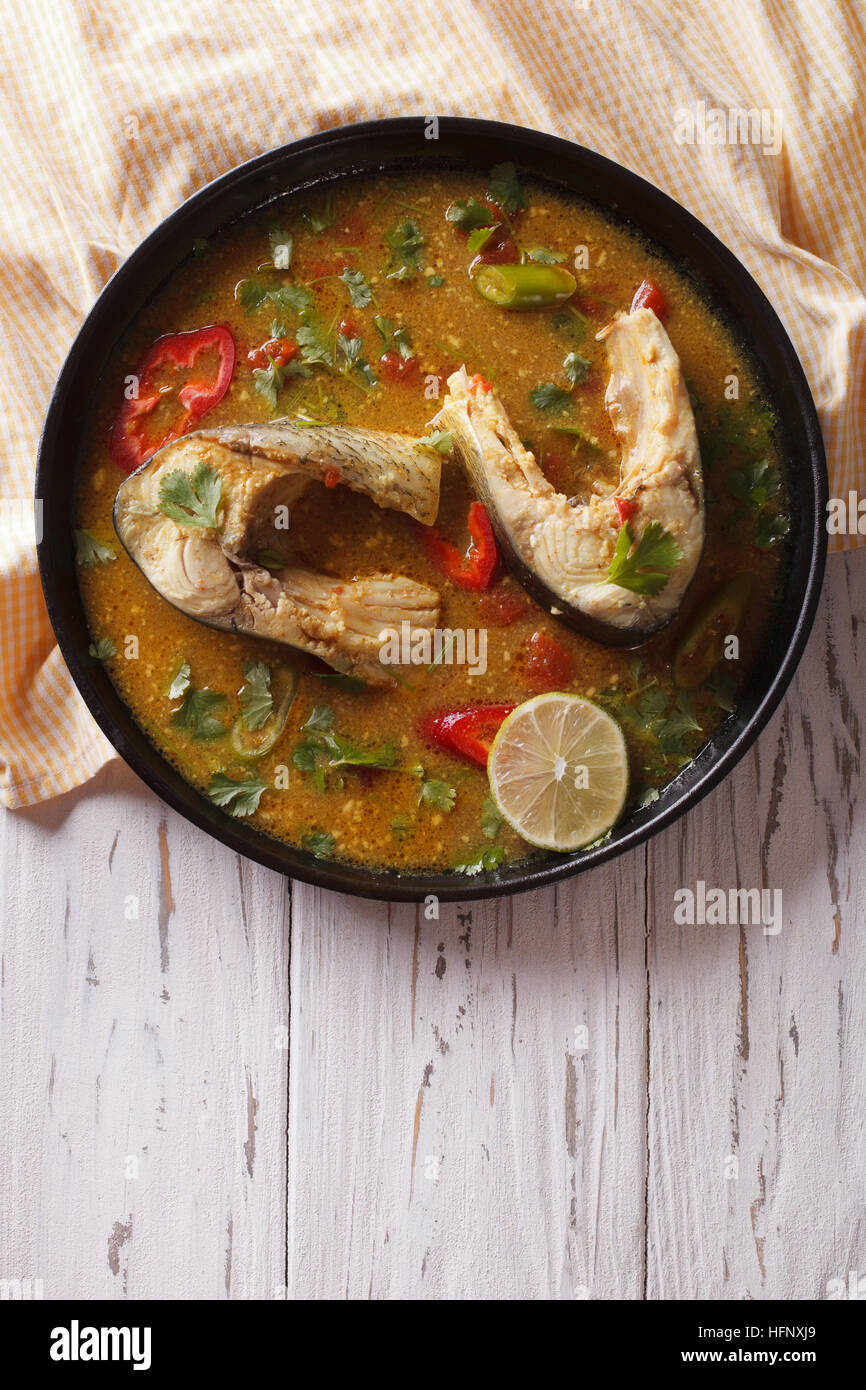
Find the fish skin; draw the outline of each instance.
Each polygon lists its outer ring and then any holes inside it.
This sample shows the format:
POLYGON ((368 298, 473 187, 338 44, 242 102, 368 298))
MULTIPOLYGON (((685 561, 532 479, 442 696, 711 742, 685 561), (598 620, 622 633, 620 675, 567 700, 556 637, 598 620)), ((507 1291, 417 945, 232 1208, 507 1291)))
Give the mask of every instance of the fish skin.
POLYGON ((679 360, 660 321, 650 309, 642 308, 618 317, 597 336, 606 343, 611 370, 605 401, 615 435, 622 446, 621 480, 614 493, 574 506, 546 480, 532 453, 522 445, 496 392, 481 390, 463 366, 448 379, 448 393, 434 423, 451 432, 469 479, 488 511, 502 548, 524 587, 558 620, 607 645, 636 646, 673 619, 700 560, 704 538, 704 502, 700 455, 692 411, 679 360), (653 519, 673 534, 684 553, 663 591, 654 597, 634 593, 605 580, 621 528, 615 498, 632 500, 636 508, 629 524, 636 540, 653 519))
POLYGON ((268 427, 237 427, 188 434, 161 450, 121 484, 114 503, 114 524, 121 543, 156 591, 186 615, 220 630, 240 632, 296 647, 324 660, 338 671, 359 676, 372 685, 392 687, 395 681, 378 659, 384 631, 408 622, 413 633, 436 627, 441 603, 436 590, 400 575, 382 573, 345 581, 292 564, 273 574, 252 559, 258 550, 274 545, 273 508, 293 505, 311 482, 324 478, 325 471, 336 468, 340 480, 383 506, 399 506, 414 515, 430 513, 432 480, 438 506, 439 458, 414 481, 407 449, 416 443, 401 435, 404 452, 393 470, 382 465, 380 435, 370 461, 362 457, 366 431, 341 431, 301 459, 297 433, 289 435, 294 454, 286 454, 287 431, 280 429, 272 439, 268 427), (180 469, 190 474, 203 463, 221 477, 220 528, 210 529, 176 523, 159 509, 159 487, 165 476, 180 469))

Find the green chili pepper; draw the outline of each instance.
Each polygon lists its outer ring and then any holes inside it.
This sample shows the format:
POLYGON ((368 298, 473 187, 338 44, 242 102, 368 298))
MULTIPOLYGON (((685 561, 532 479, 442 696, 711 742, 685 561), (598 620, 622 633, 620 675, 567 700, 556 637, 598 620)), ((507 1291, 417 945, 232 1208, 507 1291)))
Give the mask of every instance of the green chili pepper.
POLYGON ((714 592, 698 611, 680 643, 675 656, 673 672, 676 685, 682 689, 694 690, 706 680, 723 656, 726 636, 737 634, 742 624, 753 587, 752 575, 741 573, 714 592))
POLYGON ((527 264, 485 264, 479 267, 473 278, 476 290, 488 301, 508 309, 537 309, 551 307, 565 301, 575 293, 577 287, 575 278, 560 265, 527 264))
POLYGON ((282 668, 275 679, 286 682, 282 696, 264 725, 253 732, 245 728, 241 716, 236 720, 229 734, 230 745, 237 756, 245 760, 255 760, 270 752, 283 732, 298 686, 298 674, 293 668, 282 668))

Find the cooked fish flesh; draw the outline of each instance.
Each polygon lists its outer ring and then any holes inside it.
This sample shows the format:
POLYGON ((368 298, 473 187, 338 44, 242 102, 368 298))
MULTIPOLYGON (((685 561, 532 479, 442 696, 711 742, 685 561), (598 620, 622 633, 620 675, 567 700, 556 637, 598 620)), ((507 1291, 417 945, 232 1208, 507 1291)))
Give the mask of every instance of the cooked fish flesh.
POLYGON ((391 685, 393 679, 378 660, 384 632, 408 622, 413 633, 437 626, 440 596, 434 589, 397 574, 377 574, 345 581, 293 563, 283 553, 292 531, 274 525, 282 509, 290 509, 313 480, 345 484, 383 506, 402 510, 422 521, 432 522, 438 509, 440 458, 433 448, 409 437, 330 427, 300 428, 285 421, 267 427, 244 426, 190 433, 162 449, 120 485, 115 503, 114 522, 120 541, 154 588, 180 611, 209 625, 292 645, 375 685, 391 685))
POLYGON ((522 445, 496 393, 478 377, 470 378, 464 367, 453 374, 435 423, 450 432, 472 484, 487 510, 506 558, 523 585, 553 616, 601 642, 636 646, 673 619, 697 567, 704 542, 704 496, 699 448, 692 410, 679 359, 662 324, 652 310, 641 308, 618 317, 597 336, 605 342, 611 371, 605 401, 613 430, 622 447, 620 483, 612 494, 575 505, 548 482, 531 452, 522 445), (609 581, 608 573, 623 523, 623 512, 636 542, 651 522, 657 522, 674 540, 679 550, 663 588, 656 594, 638 592, 609 581))

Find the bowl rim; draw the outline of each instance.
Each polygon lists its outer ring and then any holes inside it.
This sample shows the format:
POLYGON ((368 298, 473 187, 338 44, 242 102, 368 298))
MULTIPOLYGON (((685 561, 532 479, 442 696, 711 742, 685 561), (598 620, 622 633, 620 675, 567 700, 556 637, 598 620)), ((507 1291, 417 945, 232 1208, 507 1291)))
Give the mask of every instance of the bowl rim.
MULTIPOLYGON (((528 169, 533 152, 556 157, 618 187, 634 209, 652 207, 654 218, 667 220, 689 234, 717 273, 750 298, 772 348, 780 355, 796 402, 809 468, 807 492, 813 503, 808 532, 808 567, 801 579, 798 612, 783 657, 748 717, 709 758, 730 722, 726 721, 687 769, 663 789, 662 798, 674 789, 668 804, 634 812, 623 833, 585 852, 507 867, 474 879, 448 871, 402 874, 317 858, 219 811, 167 761, 136 723, 99 664, 90 659, 72 627, 85 621, 77 584, 72 599, 65 565, 48 534, 48 497, 55 484, 59 452, 69 453, 63 429, 77 375, 95 351, 102 370, 119 336, 154 291, 135 297, 135 276, 167 241, 230 192, 321 149, 333 154, 333 166, 306 183, 396 167, 401 160, 371 147, 416 141, 427 117, 391 118, 329 128, 262 153, 209 182, 163 219, 119 266, 95 300, 69 349, 49 401, 38 448, 34 497, 42 501, 47 524, 37 546, 40 576, 48 614, 61 652, 75 684, 101 731, 147 786, 182 816, 232 849, 280 873, 316 886, 380 901, 421 902, 431 894, 441 901, 467 901, 535 890, 594 867, 636 847, 689 811, 731 771, 766 725, 790 683, 805 648, 817 608, 828 550, 825 518, 828 487, 823 443, 815 404, 799 358, 776 311, 748 271, 718 237, 674 199, 633 171, 584 146, 528 127, 464 117, 439 117, 439 129, 451 139, 502 146, 502 155, 528 169), (107 348, 96 345, 103 322, 132 298, 136 302, 107 348), (690 785, 675 792, 682 775, 704 763, 690 785)), ((65 512, 69 549, 74 481, 70 481, 65 512)), ((669 256, 673 254, 655 232, 643 232, 669 256)), ((641 234, 640 213, 624 214, 636 231, 641 234)), ((74 441, 75 466, 68 473, 75 480, 81 433, 74 441)), ((270 200, 259 197, 245 209, 250 213, 270 200)), ((482 167, 485 161, 470 155, 461 162, 482 167)), ((242 206, 220 224, 227 225, 244 212, 242 206)), ((302 178, 284 190, 288 194, 305 185, 302 178)), ((624 217, 619 200, 609 207, 620 218, 624 217)), ((577 195, 600 205, 590 192, 577 195)), ((461 161, 444 157, 443 167, 461 161)))

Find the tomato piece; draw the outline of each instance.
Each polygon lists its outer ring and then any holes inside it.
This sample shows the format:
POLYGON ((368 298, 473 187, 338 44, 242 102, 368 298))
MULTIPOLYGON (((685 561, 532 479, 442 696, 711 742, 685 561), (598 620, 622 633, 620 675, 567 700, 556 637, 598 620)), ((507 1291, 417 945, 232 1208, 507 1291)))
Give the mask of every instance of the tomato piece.
POLYGON ((636 504, 634 500, 622 497, 615 497, 614 501, 620 520, 621 525, 627 524, 633 517, 636 510, 636 504))
POLYGON ((421 723, 421 731, 429 739, 448 751, 469 760, 482 768, 486 768, 488 755, 494 738, 504 720, 516 706, 512 704, 477 706, 425 716, 421 723))
POLYGON ((297 346, 291 339, 283 337, 269 339, 259 347, 251 350, 247 355, 247 361, 251 368, 265 370, 271 361, 278 367, 284 366, 296 356, 299 350, 297 346))
POLYGON ((481 503, 473 502, 469 508, 468 521, 471 543, 466 555, 462 556, 454 545, 443 538, 436 526, 424 527, 422 532, 428 553, 443 569, 454 584, 462 588, 480 591, 488 588, 496 568, 498 553, 492 526, 485 508, 481 503))
POLYGON ((640 307, 646 307, 652 310, 660 320, 664 318, 668 311, 668 303, 664 294, 655 283, 645 278, 635 293, 631 305, 631 312, 640 307))
POLYGON ((335 468, 328 468, 325 472, 323 481, 325 486, 330 489, 335 488, 339 482, 340 476, 339 471, 335 468))
POLYGON ((506 228, 501 226, 492 233, 484 246, 470 264, 470 275, 477 266, 490 264, 516 264, 521 257, 517 246, 506 228))
POLYGON ((206 413, 222 400, 229 388, 234 370, 236 352, 234 338, 226 326, 212 325, 201 329, 166 335, 156 340, 141 360, 134 375, 138 378, 138 396, 133 399, 124 399, 111 431, 109 450, 114 463, 126 473, 134 471, 158 450, 193 428, 206 413), (165 398, 166 391, 156 384, 155 376, 158 370, 167 367, 183 382, 174 394, 184 413, 157 437, 146 437, 145 426, 147 418, 165 398), (218 363, 210 375, 188 376, 201 354, 215 351, 218 363))
POLYGON ((524 676, 529 687, 537 691, 546 691, 562 689, 571 679, 573 668, 573 660, 571 654, 559 643, 543 631, 535 631, 530 638, 528 645, 529 650, 524 663, 524 676))
POLYGON ((476 372, 470 380, 469 389, 474 393, 480 391, 486 394, 492 390, 492 384, 488 381, 480 374, 476 372))
POLYGON ((417 375, 419 364, 419 358, 415 356, 404 358, 396 350, 390 349, 379 358, 380 374, 391 382, 412 383, 417 375))
POLYGON ((480 602, 480 609, 483 621, 488 625, 505 627, 509 625, 528 612, 528 602, 506 584, 502 584, 482 595, 480 602))
POLYGON ((348 319, 341 319, 338 328, 338 334, 347 338, 355 338, 360 336, 359 331, 355 323, 348 319))

